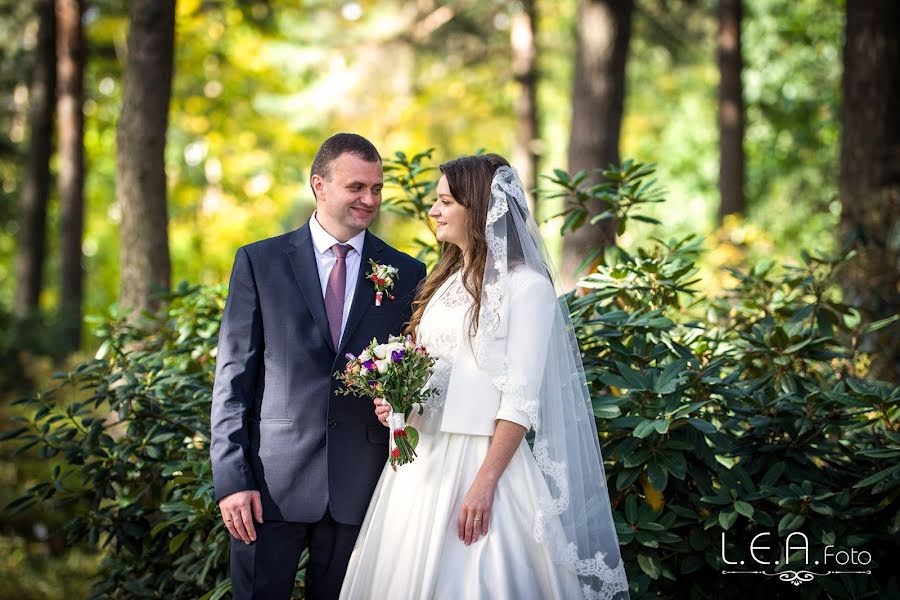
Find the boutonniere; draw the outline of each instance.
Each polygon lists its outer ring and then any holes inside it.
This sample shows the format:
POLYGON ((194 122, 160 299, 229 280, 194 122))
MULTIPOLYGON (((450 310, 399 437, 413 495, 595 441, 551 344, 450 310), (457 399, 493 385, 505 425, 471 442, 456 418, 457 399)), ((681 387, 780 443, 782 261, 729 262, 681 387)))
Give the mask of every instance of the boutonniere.
POLYGON ((398 277, 398 269, 390 265, 383 265, 376 262, 370 258, 371 271, 367 275, 367 279, 373 282, 376 291, 375 298, 375 305, 380 307, 385 293, 387 293, 390 300, 395 300, 395 296, 390 293, 393 288, 395 279, 398 277))

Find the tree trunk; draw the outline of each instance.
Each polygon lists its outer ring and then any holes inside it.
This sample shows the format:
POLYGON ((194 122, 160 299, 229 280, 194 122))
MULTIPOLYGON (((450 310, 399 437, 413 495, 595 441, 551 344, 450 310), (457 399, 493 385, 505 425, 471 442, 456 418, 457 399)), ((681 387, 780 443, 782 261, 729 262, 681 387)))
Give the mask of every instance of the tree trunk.
POLYGON ((56 97, 56 14, 53 0, 41 0, 36 7, 39 24, 33 74, 29 95, 30 106, 29 115, 30 136, 20 203, 18 252, 17 259, 17 284, 15 304, 16 314, 23 316, 38 311, 40 294, 43 286, 43 270, 46 253, 46 227, 47 207, 50 185, 49 163, 52 151, 54 105, 56 97))
POLYGON ((741 36, 742 0, 720 0, 718 15, 717 57, 720 75, 718 118, 720 155, 719 186, 720 197, 719 218, 720 224, 727 214, 744 214, 744 155, 742 146, 744 130, 744 107, 742 97, 742 69, 741 36))
MULTIPOLYGON (((845 302, 857 307, 870 319, 887 318, 900 312, 900 243, 897 232, 900 206, 900 68, 900 5, 895 0, 848 0, 844 52, 840 189, 842 205, 841 244, 844 249, 855 249, 858 254, 842 271, 842 284, 845 302)), ((876 332, 863 341, 862 348, 877 355, 870 375, 897 383, 900 379, 900 326, 894 325, 876 332)))
MULTIPOLYGON (((573 78, 572 119, 568 152, 568 170, 572 174, 584 169, 604 168, 620 162, 619 143, 625 93, 625 74, 633 8, 633 0, 580 0, 577 21, 576 59, 573 78)), ((577 266, 591 252, 599 246, 615 244, 615 222, 603 221, 594 226, 586 225, 565 237, 562 264, 562 282, 567 289, 573 287, 578 279, 577 266)), ((590 211, 591 216, 602 212, 606 207, 598 203, 590 211)))
POLYGON ((83 0, 58 0, 56 7, 57 23, 58 98, 57 107, 59 118, 59 164, 61 288, 60 293, 61 343, 66 350, 75 351, 80 345, 83 287, 82 241, 84 225, 84 157, 83 79, 85 60, 85 48, 82 28, 83 0))
POLYGON ((522 0, 523 10, 513 15, 511 30, 512 64, 514 77, 518 88, 515 108, 517 120, 517 133, 512 158, 526 191, 529 207, 537 222, 538 216, 533 191, 537 186, 539 131, 537 109, 537 86, 536 11, 535 0, 522 0))
POLYGON ((120 232, 121 252, 121 280, 120 303, 123 307, 151 311, 155 306, 154 291, 168 289, 170 282, 170 260, 167 230, 167 193, 164 157, 173 71, 175 8, 175 0, 135 0, 132 4, 123 90, 123 104, 117 131, 117 197, 122 213, 120 232))

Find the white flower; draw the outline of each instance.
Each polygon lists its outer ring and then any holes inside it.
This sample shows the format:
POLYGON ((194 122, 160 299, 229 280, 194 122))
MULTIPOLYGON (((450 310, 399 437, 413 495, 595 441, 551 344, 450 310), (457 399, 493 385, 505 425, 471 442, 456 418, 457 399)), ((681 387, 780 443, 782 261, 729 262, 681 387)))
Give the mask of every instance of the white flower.
POLYGON ((388 344, 382 344, 374 347, 374 356, 378 359, 384 359, 388 354, 388 344))
POLYGON ((375 364, 379 374, 385 374, 390 364, 390 359, 384 359, 382 360, 375 360, 375 364))
POLYGON ((372 359, 373 358, 368 349, 366 349, 359 355, 358 360, 361 362, 366 362, 372 359))

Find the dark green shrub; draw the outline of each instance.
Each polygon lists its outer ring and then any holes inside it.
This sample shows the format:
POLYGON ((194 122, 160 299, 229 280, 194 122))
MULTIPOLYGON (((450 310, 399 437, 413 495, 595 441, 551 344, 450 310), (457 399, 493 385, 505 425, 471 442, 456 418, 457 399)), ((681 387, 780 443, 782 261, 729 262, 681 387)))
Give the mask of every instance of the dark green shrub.
POLYGON ((47 502, 49 506, 75 504, 76 516, 65 525, 70 542, 101 546, 107 553, 92 597, 101 598, 198 598, 224 580, 227 564, 227 533, 220 525, 212 495, 208 452, 209 412, 215 348, 225 290, 182 287, 171 296, 161 312, 132 324, 115 311, 97 322, 96 334, 104 341, 95 359, 57 376, 59 386, 19 402, 35 408, 31 421, 3 436, 22 440, 21 451, 36 445, 43 458, 63 457, 63 466, 55 468, 52 480, 37 484, 9 507, 18 511, 36 502, 47 502), (72 389, 81 391, 81 398, 69 404, 58 399, 72 389))
MULTIPOLYGON (((866 359, 855 350, 861 335, 889 323, 862 324, 856 311, 833 300, 836 273, 844 259, 815 257, 803 252, 802 266, 777 269, 771 264, 758 264, 748 273, 733 272, 738 285, 724 298, 704 298, 695 289, 700 241, 692 237, 640 247, 634 254, 618 247, 606 250, 601 265, 581 282, 588 292, 569 299, 595 407, 623 552, 634 587, 633 597, 709 598, 730 597, 888 597, 899 587, 889 557, 896 554, 900 513, 900 389, 858 378, 857 368, 866 359), (748 548, 754 535, 771 532, 764 545, 782 544, 791 531, 808 536, 810 565, 802 564, 803 553, 791 552, 788 564, 750 567, 748 548), (866 565, 813 565, 825 545, 870 552, 872 562, 866 565), (726 570, 763 570, 793 575, 787 571, 871 570, 868 574, 825 575, 789 585, 773 576, 722 573, 726 570), (748 559, 746 566, 723 564, 723 539, 728 560, 748 559)), ((568 202, 566 225, 576 228, 586 202, 607 201, 607 217, 619 219, 620 233, 630 221, 627 212, 659 196, 645 179, 653 169, 628 164, 604 173, 606 183, 586 188, 584 173, 570 177, 561 171, 552 179, 568 202)))

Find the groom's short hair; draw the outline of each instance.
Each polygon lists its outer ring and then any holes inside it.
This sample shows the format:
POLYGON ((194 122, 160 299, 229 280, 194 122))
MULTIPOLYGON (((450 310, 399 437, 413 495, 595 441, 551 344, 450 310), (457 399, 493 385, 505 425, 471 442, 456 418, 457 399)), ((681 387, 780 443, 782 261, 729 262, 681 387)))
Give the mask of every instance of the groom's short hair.
POLYGON ((313 160, 310 173, 310 181, 314 174, 326 179, 330 176, 332 164, 341 154, 348 153, 368 162, 381 162, 380 154, 372 143, 362 136, 351 133, 339 133, 330 137, 322 143, 313 160))

